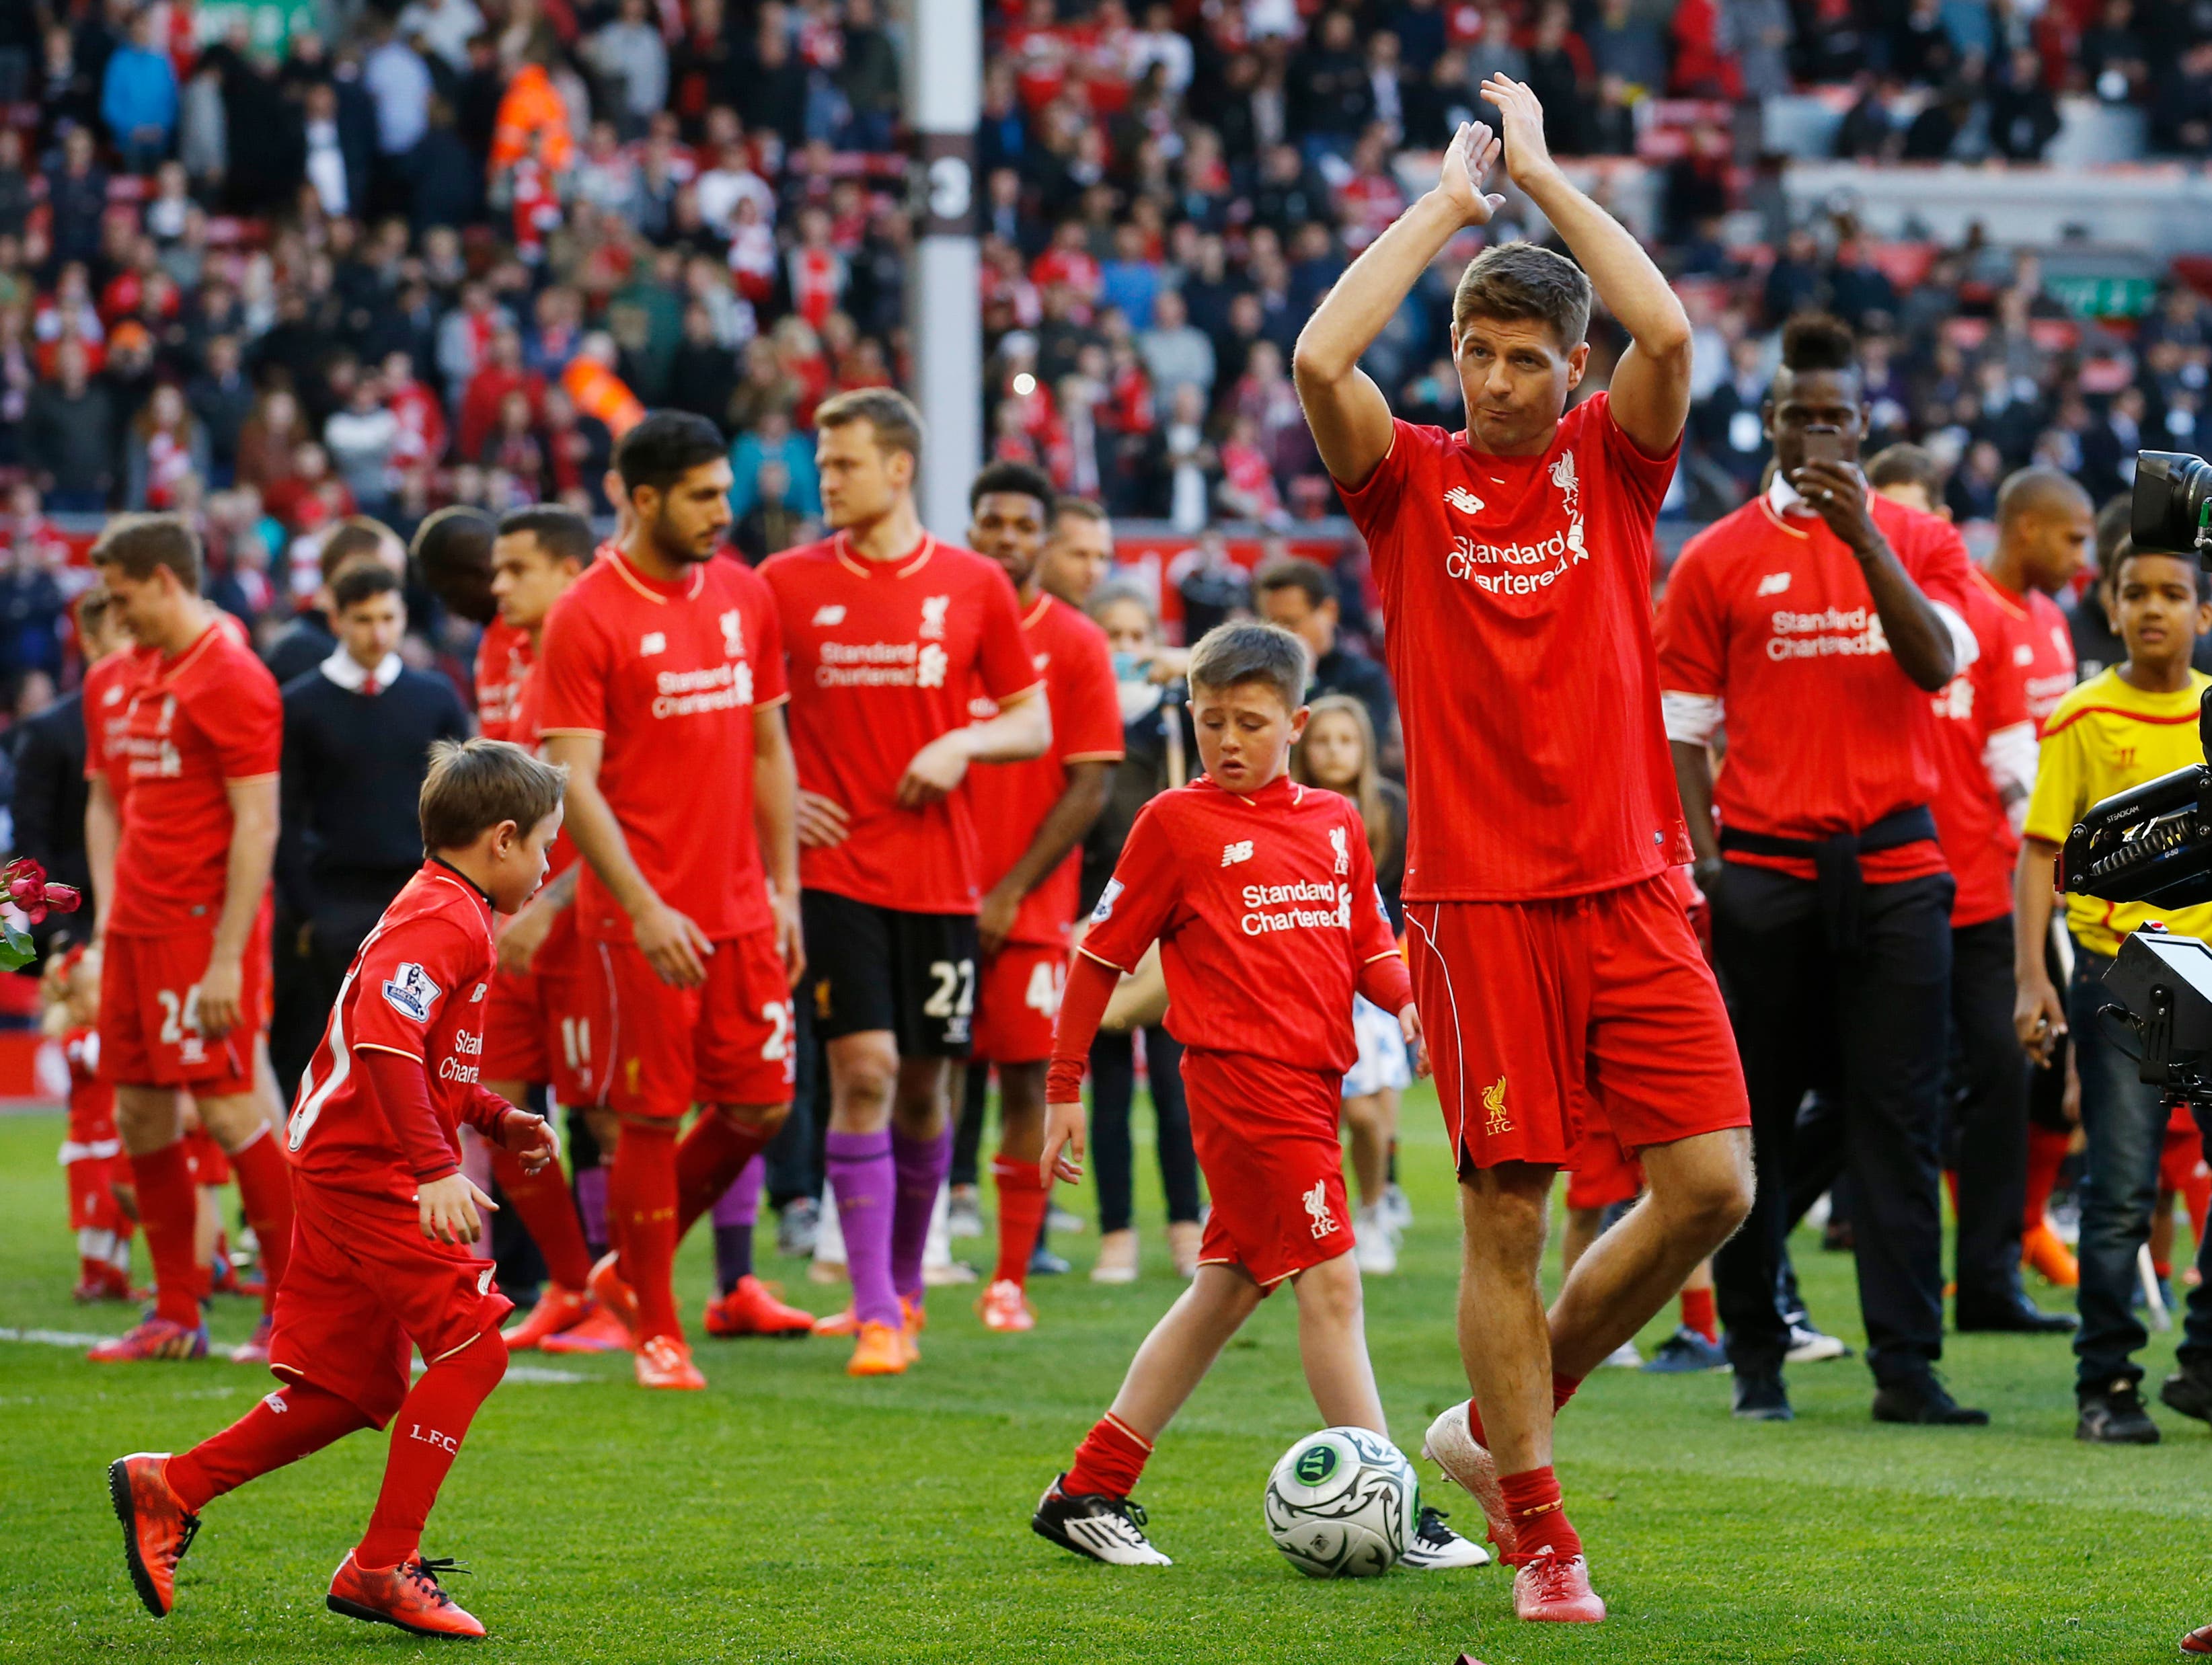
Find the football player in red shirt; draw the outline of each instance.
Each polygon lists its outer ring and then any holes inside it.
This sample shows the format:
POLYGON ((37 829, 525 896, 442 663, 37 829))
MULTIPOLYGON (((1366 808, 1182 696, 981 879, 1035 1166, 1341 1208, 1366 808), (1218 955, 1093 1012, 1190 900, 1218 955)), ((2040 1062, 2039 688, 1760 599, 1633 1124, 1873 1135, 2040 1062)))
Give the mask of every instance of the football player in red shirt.
POLYGON ((598 992, 590 1022, 603 1054, 605 1100, 622 1120, 608 1189, 615 1249, 592 1269, 589 1292, 630 1328, 641 1386, 700 1389, 674 1303, 672 1262, 683 1233, 717 1200, 784 1122, 793 1082, 792 988, 804 965, 798 927, 793 764, 784 726, 785 662, 773 596, 754 571, 715 555, 729 525, 730 471, 718 428, 701 416, 663 410, 625 434, 615 461, 634 519, 625 541, 578 578, 548 615, 529 699, 550 759, 569 768, 568 829, 585 861, 573 908, 598 992), (678 1146, 678 1126, 694 1103, 706 1107, 678 1146))
MULTIPOLYGON (((1954 1253, 1954 1324, 1957 1330, 2063 1334, 2075 1328, 2072 1316, 2043 1312, 2025 1295, 2021 1276, 2024 1208, 2027 1188, 2029 1071, 2022 1066, 2014 1027, 2014 867, 2036 768, 2038 730, 2029 703, 2038 648, 2026 599, 2001 586, 1975 566, 1960 612, 1977 640, 1976 658, 1933 697, 1941 757, 1939 787, 1931 805, 1941 846, 1958 885, 1952 908, 1951 1050, 1957 1065, 1954 1091, 1948 1095, 1944 1158, 1953 1176, 1957 1229, 1954 1253)), ((1868 483, 1883 496, 1948 520, 1936 495, 1939 477, 1932 458, 1916 446, 1888 447, 1866 464, 1868 483)), ((2088 497, 2065 476, 2039 469, 2014 475, 2000 491, 2016 495, 2015 510, 2038 494, 2037 475, 2078 499, 2082 546, 2094 533, 2088 497)), ((2065 649, 2070 687, 2071 643, 2062 618, 2055 639, 2065 649)), ((1802 1175, 1792 1175, 1792 1195, 1807 1194, 1802 1175)))
POLYGON ((269 1368, 283 1384, 230 1427, 183 1454, 136 1453, 110 1465, 111 1497, 123 1524, 125 1561, 141 1600, 157 1619, 173 1608, 175 1571, 210 1500, 361 1430, 395 1423, 382 1485, 367 1532, 332 1577, 326 1604, 335 1612, 426 1635, 483 1636, 485 1629, 437 1586, 436 1573, 452 1564, 420 1557, 421 1532, 477 1408, 505 1375, 507 1357, 497 1326, 513 1305, 493 1285, 493 1262, 473 1253, 491 1203, 459 1170, 459 1124, 465 1121, 532 1169, 553 1161, 556 1145, 544 1121, 498 1098, 479 1083, 484 989, 492 972, 494 914, 514 912, 540 884, 562 817, 562 776, 514 745, 479 738, 437 744, 419 800, 426 862, 395 899, 354 957, 290 1118, 285 1139, 299 1180, 296 1252, 277 1297, 269 1368), (418 1349, 428 1368, 410 1387, 410 1355, 418 1349))
MULTIPOLYGON (((1048 1119, 1038 1165, 1041 1180, 1081 1180, 1085 1113, 1079 1090, 1092 1042, 1114 989, 1157 939, 1170 995, 1167 1027, 1182 1042, 1194 1142, 1212 1200, 1194 1280, 1142 1344, 1110 1408, 1079 1443, 1073 1466, 1044 1492, 1032 1529, 1073 1552, 1115 1565, 1166 1565, 1129 1498, 1156 1440, 1258 1303, 1286 1279, 1297 1292, 1300 1348, 1308 1384, 1325 1424, 1389 1433, 1364 1344, 1360 1283, 1338 1133, 1342 1077, 1358 1055, 1351 1018, 1356 994, 1395 1014, 1422 1074, 1427 1061, 1410 983, 1378 891, 1363 821, 1350 799, 1289 779, 1290 750, 1304 729, 1308 654, 1297 638, 1277 626, 1233 623, 1212 630, 1194 650, 1188 673, 1204 775, 1153 799, 1138 816, 1073 965, 1051 1050, 1048 1119)), ((1425 1569, 1480 1565, 1488 1558, 1425 1510, 1406 1560, 1425 1569)))
MULTIPOLYGON (((178 516, 136 516, 113 521, 92 553, 118 618, 137 645, 99 690, 100 715, 88 719, 87 843, 94 870, 102 957, 100 1075, 116 1085, 116 1125, 131 1166, 157 1290, 155 1309, 131 1331, 89 1352, 100 1363, 204 1355, 207 1343, 193 1243, 197 1208, 177 1090, 191 1091, 203 1124, 228 1156, 263 1255, 270 1300, 284 1273, 293 1229, 290 1175, 272 1135, 273 1100, 257 1074, 268 1017, 269 883, 276 833, 282 709, 276 683, 224 615, 200 597, 201 550, 198 535, 178 516)), ((267 1313, 260 1329, 234 1357, 246 1363, 265 1358, 267 1313)))
POLYGON ((1575 261, 1520 242, 1489 247, 1466 269, 1455 296, 1449 337, 1468 417, 1462 434, 1397 421, 1358 361, 1441 253, 1504 202, 1481 188, 1500 145, 1485 124, 1461 127, 1434 187, 1361 255, 1305 326, 1293 357, 1297 384, 1322 458, 1370 547, 1406 744, 1411 823, 1404 890, 1412 973, 1459 1163, 1464 1240, 1460 1343, 1474 1397, 1431 1426, 1426 1449, 1483 1503, 1522 1619, 1588 1622, 1604 1617, 1551 1464, 1554 1413, 1588 1373, 1636 1333, 1741 1219, 1751 1195, 1747 1110, 1726 1014, 1668 869, 1690 859, 1662 726, 1650 620, 1653 523, 1673 471, 1688 405, 1692 330, 1680 305, 1635 238, 1567 179, 1547 155, 1539 102, 1525 85, 1492 76, 1481 92, 1499 110, 1511 177, 1565 240, 1575 261), (1539 1274, 1553 1178, 1594 1121, 1642 1161, 1650 1187, 1642 1203, 1580 1259, 1547 1320, 1539 1274), (1631 337, 1605 391, 1565 409, 1586 369, 1592 286, 1631 337))
POLYGON ((837 394, 817 411, 817 459, 830 539, 773 556, 760 570, 775 593, 790 666, 792 737, 799 770, 799 843, 817 1031, 827 1043, 832 1110, 824 1147, 853 1283, 854 1307, 820 1328, 856 1335, 852 1375, 901 1374, 918 1354, 922 1258, 930 1217, 950 1166, 949 1066, 969 1054, 975 998, 981 854, 969 795, 960 789, 971 764, 1038 758, 1052 744, 1052 720, 1024 638, 1014 587, 996 563, 924 532, 912 495, 922 434, 911 402, 887 389, 837 394), (971 699, 994 702, 997 715, 971 721, 971 699))
MULTIPOLYGON (((1048 477, 1028 464, 997 463, 987 467, 970 486, 970 544, 1000 566, 1017 589, 1023 636, 1044 687, 1053 720, 1053 748, 1039 759, 971 769, 966 786, 975 816, 987 889, 976 918, 981 967, 976 992, 972 1056, 978 1074, 998 1070, 1002 1137, 993 1171, 999 1195, 997 1266, 977 1305, 985 1327, 996 1332, 1027 1331, 1036 1323, 1024 1286, 1049 1200, 1036 1166, 1044 1122, 1046 1070, 1077 909, 1083 838, 1104 806, 1113 768, 1124 756, 1117 685, 1104 633, 1076 609, 1043 590, 1039 570, 1054 495, 1048 477)), ((978 697, 975 715, 996 715, 996 703, 978 697)))
POLYGON ((1759 1178, 1753 1221, 1715 1257, 1717 1286, 1741 1418, 1786 1420, 1792 1414, 1781 1375, 1790 1334, 1774 1297, 1788 1226, 1787 1179, 1798 1107, 1823 1060, 1837 1060, 1856 1216, 1857 1273, 1879 1420, 1967 1425, 1988 1418, 1953 1401, 1933 1370, 1943 1345, 1937 1134, 1942 1118, 1954 890, 1930 809, 1942 774, 1937 720, 1929 700, 1979 655, 1966 621, 1972 567, 1955 528, 1869 491, 1856 463, 1869 416, 1850 332, 1834 319, 1801 314, 1783 330, 1783 357, 1764 412, 1778 466, 1770 490, 1691 539, 1674 568, 1656 623, 1669 735, 1751 1096, 1759 1178), (1724 721, 1728 765, 1715 787, 1708 744, 1724 721))

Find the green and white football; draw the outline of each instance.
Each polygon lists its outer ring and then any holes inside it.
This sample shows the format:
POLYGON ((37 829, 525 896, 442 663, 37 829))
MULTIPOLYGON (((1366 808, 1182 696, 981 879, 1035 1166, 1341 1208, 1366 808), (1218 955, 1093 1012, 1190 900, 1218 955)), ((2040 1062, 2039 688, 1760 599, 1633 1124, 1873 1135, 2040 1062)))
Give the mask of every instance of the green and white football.
POLYGON ((1377 1577, 1395 1565, 1413 1537, 1419 1520, 1419 1482, 1408 1461, 1389 1440, 1364 1428, 1336 1427, 1317 1432, 1294 1443, 1273 1468, 1262 1503, 1265 1528, 1278 1549, 1300 1571, 1312 1577, 1377 1577))

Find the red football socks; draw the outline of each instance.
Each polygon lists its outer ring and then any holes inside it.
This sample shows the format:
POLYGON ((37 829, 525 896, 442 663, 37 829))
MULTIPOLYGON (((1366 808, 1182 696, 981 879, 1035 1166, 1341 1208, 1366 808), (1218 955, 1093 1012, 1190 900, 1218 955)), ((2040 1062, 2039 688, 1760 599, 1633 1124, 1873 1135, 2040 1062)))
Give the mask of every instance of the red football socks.
POLYGON ((610 1211, 619 1246, 621 1275, 635 1293, 639 1312, 638 1340, 661 1334, 681 1340, 683 1332, 672 1291, 672 1267, 678 1242, 676 1140, 673 1123, 626 1121, 618 1145, 610 1182, 610 1211))
POLYGON ((674 1152, 678 1198, 676 1233, 678 1240, 729 1190, 750 1161, 772 1140, 773 1133, 736 1124, 711 1107, 699 1115, 674 1152))
POLYGON ((1560 1489, 1553 1468, 1548 1466, 1499 1477, 1499 1486, 1517 1537, 1516 1562, 1526 1561, 1548 1547, 1562 1562, 1583 1554, 1580 1539, 1565 1515, 1560 1489))
POLYGON ((998 1260, 994 1279, 1024 1285, 1029 1264, 1047 1212, 1049 1195, 1035 1160, 1023 1161, 1000 1156, 994 1161, 993 1170, 998 1194, 998 1260))
POLYGON ((1077 1449, 1074 1460, 1063 1482, 1063 1492, 1069 1496, 1103 1495, 1124 1498, 1131 1493, 1154 1447, 1109 1413, 1092 1427, 1077 1449))
MULTIPOLYGON (((1571 1378, 1555 1371, 1553 1376, 1553 1411, 1555 1417, 1579 1389, 1582 1378, 1571 1378)), ((1467 1405, 1467 1416, 1469 1430, 1475 1441, 1488 1449, 1489 1444, 1475 1401, 1471 1396, 1467 1405)))
POLYGON ((390 1568, 416 1555, 423 1527, 477 1410, 501 1381, 507 1366, 507 1353, 496 1329, 491 1327, 459 1349, 434 1361, 414 1385, 391 1425, 391 1442, 385 1475, 368 1528, 353 1554, 356 1565, 368 1571, 390 1568))
POLYGON ((156 1287, 155 1316, 187 1327, 197 1327, 201 1322, 198 1295, 201 1275, 195 1249, 198 1198, 188 1158, 180 1140, 147 1155, 132 1154, 129 1159, 156 1287))
POLYGON ((244 1417, 227 1429, 168 1461, 165 1470, 167 1483, 187 1510, 198 1514, 211 1498, 315 1452, 351 1432, 373 1426, 371 1420, 348 1400, 307 1382, 292 1382, 264 1398, 244 1417))
POLYGON ((270 1311, 289 1258, 294 1208, 289 1164, 265 1126, 240 1148, 228 1153, 246 1217, 258 1243, 264 1282, 263 1302, 264 1312, 270 1311))
POLYGON ((2023 1231, 2034 1231, 2044 1224, 2046 1208, 2070 1141, 2068 1132, 2031 1125, 2028 1131, 2027 1170, 2023 1231))
POLYGON ((592 1262, 575 1209, 560 1162, 549 1161, 534 1174, 526 1173, 517 1156, 501 1146, 492 1147, 492 1167, 497 1183, 539 1249, 550 1279, 564 1288, 580 1292, 587 1281, 592 1262))
POLYGON ((1699 1289, 1685 1289, 1680 1294, 1681 1324, 1711 1343, 1717 1344, 1718 1337, 1715 1291, 1711 1287, 1699 1289))

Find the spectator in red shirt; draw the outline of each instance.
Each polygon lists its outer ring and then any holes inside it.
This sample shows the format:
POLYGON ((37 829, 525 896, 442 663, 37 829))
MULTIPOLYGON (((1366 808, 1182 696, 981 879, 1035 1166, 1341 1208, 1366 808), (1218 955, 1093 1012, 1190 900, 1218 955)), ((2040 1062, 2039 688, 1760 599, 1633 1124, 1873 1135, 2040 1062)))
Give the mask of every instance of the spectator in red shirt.
POLYGON ((461 401, 458 426, 459 453, 472 459, 481 455, 486 441, 499 421, 501 408, 509 392, 522 392, 533 422, 542 411, 544 379, 523 367, 520 337, 513 328, 502 327, 493 333, 486 362, 470 380, 461 401))

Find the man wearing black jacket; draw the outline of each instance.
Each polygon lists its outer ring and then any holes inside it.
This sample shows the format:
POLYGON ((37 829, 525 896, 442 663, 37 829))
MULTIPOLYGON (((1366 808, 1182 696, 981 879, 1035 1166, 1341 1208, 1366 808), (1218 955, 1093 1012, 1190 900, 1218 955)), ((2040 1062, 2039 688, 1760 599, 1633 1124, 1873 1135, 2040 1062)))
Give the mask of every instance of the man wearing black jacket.
POLYGON ((289 1101, 356 950, 423 858, 415 810, 434 741, 466 738, 469 725, 455 689, 445 678, 405 667, 396 651, 407 622, 398 578, 382 565, 363 563, 343 574, 331 587, 339 646, 316 669, 285 685, 281 829, 274 872, 280 903, 299 927, 300 975, 279 981, 270 1048, 281 1092, 289 1101))
MULTIPOLYGON (((88 788, 84 777, 87 745, 82 694, 74 690, 13 730, 14 788, 11 799, 15 854, 39 860, 52 880, 88 891, 91 879, 83 838, 88 788)), ((107 592, 95 588, 79 599, 76 612, 79 641, 88 665, 129 646, 128 638, 111 623, 107 592)), ((43 954, 46 939, 66 922, 57 915, 31 931, 43 954)))

